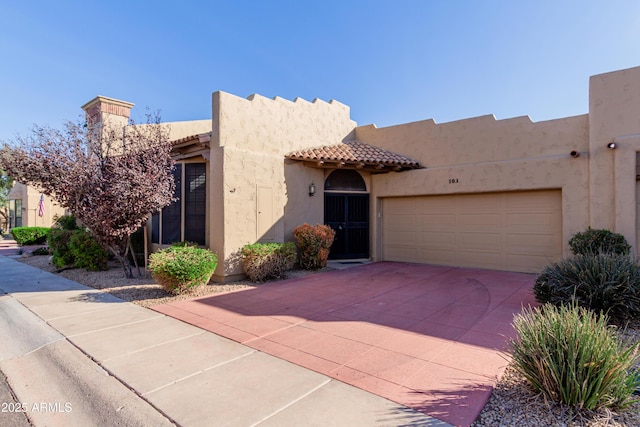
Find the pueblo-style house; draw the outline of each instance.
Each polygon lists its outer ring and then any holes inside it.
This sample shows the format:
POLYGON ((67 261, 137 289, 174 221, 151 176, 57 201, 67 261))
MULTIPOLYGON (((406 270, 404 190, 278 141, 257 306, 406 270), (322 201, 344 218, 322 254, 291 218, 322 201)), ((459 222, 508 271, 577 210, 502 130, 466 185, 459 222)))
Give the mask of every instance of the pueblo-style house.
MULTIPOLYGON (((304 223, 328 223, 338 233, 330 258, 386 260, 529 272, 535 272, 569 254, 568 239, 588 226, 622 233, 638 254, 639 209, 638 156, 640 149, 640 67, 592 76, 589 82, 589 105, 587 114, 534 123, 528 116, 499 120, 490 115, 443 123, 427 120, 380 128, 373 125, 357 125, 350 117, 350 107, 337 101, 267 98, 254 94, 245 99, 221 91, 212 94, 211 120, 169 123, 174 146, 177 202, 155 214, 149 222, 149 239, 155 248, 182 240, 194 241, 216 252, 220 260, 215 281, 229 281, 243 275, 239 252, 246 243, 292 241, 292 228, 304 223)), ((87 112, 125 127, 133 104, 99 96, 83 107, 87 112)))

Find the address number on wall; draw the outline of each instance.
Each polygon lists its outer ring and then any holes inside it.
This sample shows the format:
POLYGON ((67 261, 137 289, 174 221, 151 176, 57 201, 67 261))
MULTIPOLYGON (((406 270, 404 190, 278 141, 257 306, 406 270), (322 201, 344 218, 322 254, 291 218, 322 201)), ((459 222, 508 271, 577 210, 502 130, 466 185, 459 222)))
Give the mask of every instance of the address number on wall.
POLYGON ((448 180, 449 184, 454 184, 459 183, 459 179, 457 178, 452 178, 448 180))

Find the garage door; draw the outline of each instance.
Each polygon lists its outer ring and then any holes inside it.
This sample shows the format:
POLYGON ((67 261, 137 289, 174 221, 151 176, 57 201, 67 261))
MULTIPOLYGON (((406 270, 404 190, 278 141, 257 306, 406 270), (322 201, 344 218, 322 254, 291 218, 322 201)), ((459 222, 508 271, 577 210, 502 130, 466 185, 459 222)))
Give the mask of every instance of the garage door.
POLYGON ((538 272, 549 263, 560 259, 562 252, 562 231, 561 190, 547 191, 536 191, 388 198, 383 199, 383 256, 384 260, 413 262, 527 272, 538 272))

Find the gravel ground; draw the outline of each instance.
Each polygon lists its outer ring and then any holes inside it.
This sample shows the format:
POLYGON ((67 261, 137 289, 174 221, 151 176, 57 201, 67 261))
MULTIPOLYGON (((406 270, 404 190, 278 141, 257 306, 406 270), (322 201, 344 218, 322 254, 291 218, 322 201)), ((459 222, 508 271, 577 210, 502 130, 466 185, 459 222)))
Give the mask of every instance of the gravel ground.
MULTIPOLYGON (((128 279, 124 277, 124 273, 119 263, 109 260, 108 271, 90 272, 83 269, 67 269, 56 273, 56 268, 51 264, 49 256, 28 256, 17 259, 24 263, 43 270, 54 273, 87 286, 102 290, 122 299, 144 307, 162 304, 203 296, 240 290, 246 288, 254 288, 265 284, 246 281, 239 281, 226 284, 217 284, 213 283, 192 288, 189 293, 174 295, 164 290, 151 277, 128 279)), ((303 270, 293 270, 286 273, 285 279, 315 273, 303 270)), ((145 269, 141 268, 142 275, 145 276, 145 269)), ((329 267, 318 271, 329 271, 329 267)))
MULTIPOLYGON (((533 392, 522 376, 509 366, 498 382, 489 400, 472 426, 477 427, 493 427, 500 426, 535 427, 546 426, 623 427, 640 426, 640 402, 635 403, 622 412, 618 413, 608 411, 576 413, 567 407, 548 402, 541 396, 533 392)), ((212 294, 239 290, 245 288, 261 286, 252 282, 242 281, 226 284, 214 284, 197 287, 189 294, 175 296, 166 292, 150 278, 144 279, 125 279, 121 268, 115 263, 111 263, 107 272, 89 272, 79 269, 63 270, 59 275, 97 289, 103 290, 123 299, 145 307, 212 294)), ((51 265, 47 256, 21 257, 22 262, 49 272, 55 272, 55 268, 51 265)), ((622 337, 630 342, 640 342, 640 324, 636 323, 627 329, 622 337)), ((294 277, 310 273, 302 270, 290 271, 288 277, 294 277)))

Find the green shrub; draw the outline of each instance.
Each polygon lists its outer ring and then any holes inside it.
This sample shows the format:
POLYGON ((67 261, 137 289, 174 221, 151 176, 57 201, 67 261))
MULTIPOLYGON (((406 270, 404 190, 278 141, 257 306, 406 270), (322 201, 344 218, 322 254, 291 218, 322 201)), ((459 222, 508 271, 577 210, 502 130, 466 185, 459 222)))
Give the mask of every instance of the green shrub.
POLYGON ((32 255, 35 256, 41 256, 50 255, 50 252, 48 248, 46 247, 40 247, 31 252, 32 255))
POLYGON ((179 294, 187 291, 191 288, 203 284, 207 284, 216 268, 217 264, 217 256, 209 250, 190 246, 173 246, 154 253, 150 256, 149 268, 155 280, 167 291, 175 294, 179 294))
POLYGON ((74 230, 78 229, 77 222, 75 216, 71 215, 64 215, 60 216, 54 216, 54 228, 57 228, 67 230, 74 230))
POLYGON ((307 269, 318 269, 326 266, 331 246, 335 236, 335 231, 328 226, 324 225, 320 225, 312 226, 306 223, 293 229, 293 233, 298 247, 299 255, 299 263, 302 268, 307 269))
POLYGON ((296 247, 291 241, 287 243, 260 243, 245 245, 242 249, 242 261, 244 270, 251 281, 255 282, 280 278, 285 271, 292 268, 296 260, 296 247))
POLYGON ((68 246, 74 261, 75 267, 82 268, 92 271, 107 270, 108 253, 92 236, 89 232, 82 230, 73 230, 69 239, 68 246))
POLYGON ((54 225, 49 234, 47 241, 52 257, 52 262, 55 267, 59 269, 68 266, 73 265, 75 261, 74 257, 69 247, 69 243, 73 230, 77 230, 78 228, 75 217, 71 215, 64 215, 54 217, 54 225))
POLYGON ((580 255, 604 252, 609 253, 622 254, 626 255, 629 254, 631 247, 626 240, 621 234, 615 233, 605 229, 593 229, 589 226, 586 231, 577 233, 569 240, 569 245, 573 254, 580 255))
POLYGON ((52 262, 55 267, 59 269, 69 265, 73 265, 75 260, 70 248, 69 247, 69 242, 74 230, 70 230, 58 228, 52 228, 48 236, 47 241, 50 250, 52 254, 52 262))
POLYGON ((171 245, 171 246, 176 247, 197 247, 198 245, 198 243, 197 242, 185 241, 181 241, 177 242, 173 242, 171 245))
POLYGON ((514 319, 514 326, 519 336, 519 340, 511 340, 514 368, 523 375, 536 391, 555 401, 569 405, 578 409, 623 408, 636 400, 631 395, 640 384, 640 377, 633 367, 638 354, 638 345, 626 346, 619 340, 614 330, 607 326, 606 316, 599 316, 588 310, 574 305, 557 307, 547 305, 540 309, 526 309, 514 319))
POLYGON ((601 313, 605 313, 616 322, 629 320, 640 315, 640 266, 628 256, 604 253, 580 255, 547 266, 537 278, 534 285, 534 293, 537 300, 542 303, 550 303, 557 306, 574 302, 581 306, 601 313))
POLYGON ((33 245, 44 244, 47 240, 47 236, 50 230, 49 228, 43 227, 16 227, 11 229, 11 233, 15 241, 20 245, 33 245))

